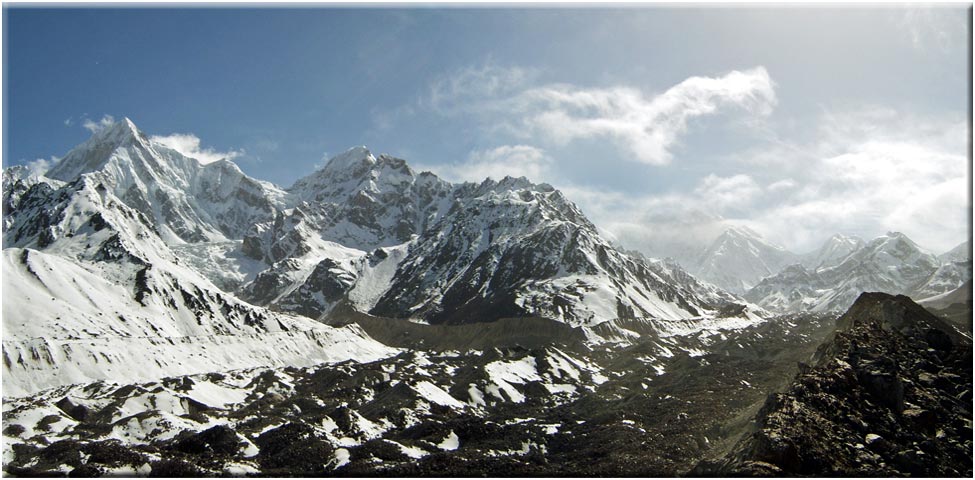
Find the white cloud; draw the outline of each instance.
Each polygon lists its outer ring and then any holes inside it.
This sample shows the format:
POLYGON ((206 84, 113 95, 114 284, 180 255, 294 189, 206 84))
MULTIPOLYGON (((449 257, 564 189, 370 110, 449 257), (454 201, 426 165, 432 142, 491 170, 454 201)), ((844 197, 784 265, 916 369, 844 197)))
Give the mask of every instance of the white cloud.
POLYGON ((749 175, 739 174, 728 177, 721 177, 711 174, 701 180, 694 192, 702 203, 711 207, 717 211, 721 212, 731 209, 742 208, 749 205, 763 193, 762 189, 749 175))
MULTIPOLYGON (((922 116, 886 107, 860 106, 829 110, 816 117, 767 119, 777 102, 774 82, 762 66, 711 77, 691 77, 658 94, 624 86, 589 88, 571 84, 540 83, 532 72, 490 66, 466 69, 435 83, 429 97, 412 105, 413 115, 433 111, 463 124, 473 123, 476 134, 500 143, 531 145, 544 150, 545 161, 504 162, 500 151, 473 152, 465 163, 439 169, 446 177, 463 178, 524 174, 534 179, 556 183, 600 226, 612 232, 626 246, 659 255, 658 246, 686 232, 704 242, 730 224, 749 226, 770 240, 798 252, 812 250, 836 232, 871 237, 893 230, 901 231, 933 250, 947 249, 968 237, 967 169, 968 122, 964 116, 922 116), (605 192, 585 186, 585 181, 554 167, 554 159, 565 153, 568 161, 580 162, 579 156, 566 148, 574 142, 592 142, 583 148, 608 144, 628 154, 626 159, 652 165, 675 163, 681 142, 701 118, 735 114, 731 121, 745 121, 760 142, 725 157, 686 160, 666 173, 670 176, 698 175, 690 188, 641 193, 605 192)), ((612 159, 621 176, 633 171, 612 159)))
POLYGON ((430 85, 428 96, 418 102, 420 106, 430 108, 439 113, 447 115, 493 109, 498 106, 498 102, 516 95, 525 88, 530 81, 537 76, 537 72, 531 69, 518 67, 500 67, 489 61, 480 67, 472 66, 458 70, 437 79, 430 85))
POLYGON ((113 125, 114 125, 115 121, 114 117, 110 115, 104 115, 101 119, 94 121, 86 117, 83 121, 82 126, 93 134, 113 125))
POLYGON ((944 6, 916 5, 902 9, 900 17, 897 22, 908 35, 914 49, 921 51, 930 51, 933 47, 945 54, 955 46, 955 40, 965 38, 969 14, 967 8, 952 8, 944 6))
POLYGON ((792 190, 796 188, 797 184, 794 180, 790 178, 785 179, 781 180, 771 183, 766 189, 770 192, 787 192, 792 190))
POLYGON ((637 196, 576 185, 567 187, 560 187, 567 197, 577 203, 585 214, 625 248, 634 249, 657 258, 672 257, 686 263, 694 261, 699 253, 725 230, 737 222, 727 220, 717 212, 707 207, 701 197, 695 194, 677 193, 637 196))
POLYGON ((48 170, 61 159, 53 156, 48 159, 40 158, 27 163, 26 165, 31 175, 36 175, 41 176, 45 175, 48 170))
POLYGON ((449 180, 480 182, 489 177, 499 181, 506 176, 519 177, 523 176, 536 182, 543 182, 548 176, 552 163, 552 159, 546 155, 544 151, 536 147, 525 145, 504 145, 493 149, 472 151, 464 162, 455 164, 434 167, 430 168, 441 176, 449 180))
POLYGON ((864 139, 850 143, 829 145, 828 149, 839 153, 825 154, 816 162, 808 166, 807 172, 792 194, 777 205, 769 205, 765 210, 756 212, 754 221, 783 242, 811 249, 830 233, 852 233, 867 237, 894 230, 903 232, 919 243, 935 250, 946 250, 968 237, 967 156, 963 151, 944 150, 943 145, 928 143, 929 138, 905 138, 904 140, 864 139))
POLYGON ((968 237, 968 164, 967 152, 968 126, 965 118, 924 117, 882 108, 866 108, 853 111, 824 113, 820 119, 817 140, 807 145, 777 145, 770 148, 774 153, 759 154, 768 158, 779 157, 779 163, 765 163, 761 170, 768 179, 765 193, 770 196, 750 213, 748 224, 771 238, 799 251, 811 250, 832 233, 856 234, 867 238, 889 231, 901 231, 922 245, 937 251, 948 249, 968 237), (800 157, 788 153, 798 150, 804 151, 800 157))
POLYGON ((208 147, 201 149, 200 147, 201 141, 196 135, 190 134, 175 133, 167 136, 151 136, 151 141, 175 150, 185 156, 196 159, 202 164, 209 164, 224 159, 231 160, 244 154, 244 150, 231 150, 227 152, 220 152, 208 147))
POLYGON ((773 82, 764 68, 759 67, 745 71, 733 71, 721 77, 691 77, 661 94, 649 97, 632 88, 586 89, 565 85, 550 86, 528 90, 520 96, 519 102, 525 113, 524 124, 531 130, 561 144, 577 139, 604 137, 614 141, 641 162, 658 165, 668 164, 673 158, 671 150, 687 130, 689 119, 712 114, 725 107, 739 107, 753 115, 768 115, 776 102, 773 82))
MULTIPOLYGON (((761 117, 769 114, 776 103, 774 84, 766 70, 760 66, 749 70, 733 71, 719 77, 690 77, 660 94, 650 95, 632 87, 591 88, 559 83, 529 86, 538 75, 535 71, 515 67, 504 68, 490 64, 464 69, 434 81, 427 96, 416 104, 442 115, 472 115, 484 132, 502 132, 533 143, 547 142, 555 146, 564 146, 573 141, 588 139, 606 139, 624 151, 631 160, 656 165, 669 164, 673 158, 672 150, 687 131, 690 119, 715 114, 730 108, 742 110, 748 115, 761 117)), ((376 116, 377 123, 388 128, 394 114, 376 116)), ((416 110, 411 107, 395 112, 415 114, 416 110)))
POLYGON ((820 116, 817 140, 809 144, 770 144, 768 152, 756 152, 763 160, 755 164, 739 157, 742 173, 726 176, 704 175, 692 189, 636 195, 600 191, 586 187, 562 188, 596 224, 611 232, 625 247, 638 249, 652 256, 693 257, 692 250, 704 247, 731 224, 753 228, 769 240, 799 253, 813 250, 833 234, 842 233, 871 238, 889 231, 901 231, 932 252, 946 251, 969 237, 967 122, 964 118, 953 119, 920 117, 878 108, 845 112, 830 112, 820 116))

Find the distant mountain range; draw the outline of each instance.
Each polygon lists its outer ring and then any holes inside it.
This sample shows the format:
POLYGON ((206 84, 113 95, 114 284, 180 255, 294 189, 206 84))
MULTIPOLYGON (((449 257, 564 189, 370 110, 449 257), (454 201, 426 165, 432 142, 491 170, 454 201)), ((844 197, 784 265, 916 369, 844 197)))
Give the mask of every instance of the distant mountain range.
POLYGON ((927 252, 900 232, 890 232, 869 241, 839 234, 830 238, 819 248, 806 254, 796 254, 765 240, 757 233, 747 228, 731 227, 722 234, 693 261, 688 262, 688 271, 701 279, 741 296, 749 302, 773 312, 826 311, 842 311, 849 307, 861 292, 877 291, 908 295, 919 301, 958 289, 971 277, 970 242, 965 242, 939 256, 927 252))

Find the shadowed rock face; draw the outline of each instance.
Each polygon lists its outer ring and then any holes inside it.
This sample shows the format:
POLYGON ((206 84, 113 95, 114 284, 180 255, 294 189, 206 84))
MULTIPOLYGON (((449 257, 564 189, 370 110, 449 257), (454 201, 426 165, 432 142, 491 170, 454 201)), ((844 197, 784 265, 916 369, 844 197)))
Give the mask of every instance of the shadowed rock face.
POLYGON ((818 350, 816 366, 804 368, 784 393, 771 395, 757 417, 758 430, 743 439, 724 459, 699 465, 696 474, 746 475, 897 476, 972 476, 972 346, 970 338, 905 297, 865 292, 838 322, 838 333, 818 350))

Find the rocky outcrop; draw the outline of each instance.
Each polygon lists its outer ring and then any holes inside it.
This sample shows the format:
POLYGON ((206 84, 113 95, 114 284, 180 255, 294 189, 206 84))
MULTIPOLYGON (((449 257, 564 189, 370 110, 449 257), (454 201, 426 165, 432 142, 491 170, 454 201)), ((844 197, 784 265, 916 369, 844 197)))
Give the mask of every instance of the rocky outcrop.
POLYGON ((787 391, 770 396, 756 418, 757 430, 743 438, 722 461, 701 463, 693 473, 708 475, 786 476, 795 475, 832 476, 972 476, 972 346, 970 338, 939 318, 935 317, 906 297, 865 292, 839 321, 836 336, 818 349, 815 367, 803 367, 787 391))

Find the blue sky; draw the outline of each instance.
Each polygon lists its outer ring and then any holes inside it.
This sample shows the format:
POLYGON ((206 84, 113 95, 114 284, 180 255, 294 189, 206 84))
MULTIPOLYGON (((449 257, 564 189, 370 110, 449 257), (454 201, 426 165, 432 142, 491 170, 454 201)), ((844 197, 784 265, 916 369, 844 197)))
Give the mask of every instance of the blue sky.
POLYGON ((323 163, 323 158, 361 143, 453 180, 478 180, 486 176, 521 175, 562 188, 602 227, 625 245, 658 255, 671 254, 675 237, 705 242, 728 224, 744 224, 797 252, 812 249, 834 232, 871 237, 892 230, 902 231, 933 251, 945 250, 968 238, 968 11, 963 5, 949 8, 839 7, 522 8, 84 9, 5 9, 4 165, 54 160, 85 139, 105 116, 131 118, 142 130, 205 158, 228 154, 250 175, 286 186, 323 163))

